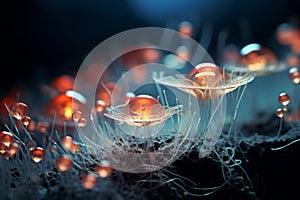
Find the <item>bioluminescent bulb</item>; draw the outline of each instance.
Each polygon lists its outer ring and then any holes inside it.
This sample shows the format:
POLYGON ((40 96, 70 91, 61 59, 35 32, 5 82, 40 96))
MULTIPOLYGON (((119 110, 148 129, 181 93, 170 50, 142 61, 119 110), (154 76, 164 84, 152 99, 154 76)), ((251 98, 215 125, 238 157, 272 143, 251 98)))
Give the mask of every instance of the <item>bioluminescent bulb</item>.
POLYGON ((212 98, 213 99, 219 96, 230 92, 234 90, 240 86, 244 85, 254 80, 254 76, 251 72, 247 73, 234 73, 236 72, 229 73, 220 67, 212 63, 201 63, 194 68, 187 76, 185 76, 178 74, 174 77, 175 76, 160 76, 162 77, 153 76, 154 80, 161 84, 176 87, 186 92, 191 94, 197 98, 201 100, 212 98))
POLYGON ((63 172, 68 171, 72 166, 73 168, 73 161, 71 157, 67 155, 62 155, 60 156, 56 159, 55 166, 59 171, 63 172))
POLYGON ((229 70, 243 72, 251 71, 251 72, 255 73, 256 76, 263 76, 271 73, 278 72, 284 70, 288 68, 288 66, 286 63, 278 61, 276 56, 272 50, 258 43, 250 43, 241 48, 240 53, 240 61, 239 63, 231 64, 226 65, 227 70, 229 70))
POLYGON ((139 95, 139 96, 131 98, 128 103, 122 110, 123 113, 130 114, 128 115, 129 121, 124 121, 130 125, 139 126, 149 126, 153 125, 157 123, 160 123, 169 117, 166 112, 162 105, 153 97, 148 95, 139 95))
POLYGON ((60 140, 64 148, 67 148, 65 149, 70 150, 74 142, 72 137, 70 136, 65 136, 60 139, 62 140, 60 140))
POLYGON ((284 118, 283 117, 285 113, 285 110, 282 108, 278 108, 276 111, 276 116, 280 118, 284 118))
POLYGON ((142 126, 150 126, 156 124, 154 123, 159 123, 167 117, 167 116, 163 107, 156 99, 151 96, 147 95, 140 95, 131 99, 130 99, 126 107, 125 107, 123 111, 130 114, 130 118, 134 119, 132 121, 133 123, 129 122, 129 124, 133 125, 142 126), (166 116, 162 118, 160 116, 166 116), (151 120, 153 119, 154 121, 151 120), (154 120, 157 119, 159 120, 154 120))
POLYGON ((13 134, 10 132, 6 131, 2 131, 1 133, 0 131, 0 143, 2 143, 6 146, 8 147, 14 140, 13 134))
POLYGON ((45 150, 41 147, 35 147, 37 148, 32 148, 34 149, 30 150, 30 155, 33 161, 37 163, 41 161, 45 158, 46 154, 45 150))
POLYGON ((94 170, 96 174, 97 173, 101 178, 106 178, 110 176, 112 174, 113 170, 113 168, 107 163, 102 164, 101 162, 101 164, 97 164, 94 170))
POLYGON ((277 59, 275 55, 269 48, 261 46, 261 45, 256 43, 252 43, 245 46, 240 50, 241 58, 241 64, 242 64, 252 71, 259 71, 274 65, 277 63, 277 59))
POLYGON ((20 102, 15 102, 15 104, 14 102, 10 108, 10 112, 13 117, 19 120, 20 120, 29 115, 30 111, 28 106, 24 103, 20 102))
POLYGON ((28 116, 25 117, 21 120, 23 125, 27 127, 29 126, 31 122, 31 118, 28 116))
POLYGON ((63 124, 64 122, 73 123, 73 113, 79 110, 84 109, 86 103, 86 99, 80 94, 74 91, 70 90, 66 91, 57 95, 48 102, 45 107, 45 111, 47 115, 53 119, 55 116, 55 121, 56 125, 63 124))
POLYGON ((291 99, 289 95, 287 93, 283 92, 281 94, 280 92, 278 99, 279 103, 283 105, 283 106, 287 106, 289 103, 291 99))
POLYGON ((300 71, 297 67, 293 67, 289 69, 289 77, 291 81, 295 84, 298 84, 300 81, 300 71))
POLYGON ((178 105, 173 107, 165 108, 162 106, 160 102, 153 97, 149 95, 138 95, 138 96, 131 98, 127 104, 114 107, 109 110, 105 115, 110 118, 115 120, 120 123, 124 123, 130 126, 143 128, 138 130, 132 127, 132 132, 130 131, 130 127, 127 126, 126 132, 131 135, 138 137, 149 137, 155 135, 161 129, 162 123, 173 115, 181 111, 182 106, 178 105), (160 126, 154 126, 158 124, 160 126))
POLYGON ((69 151, 73 153, 76 152, 78 152, 80 147, 79 148, 79 144, 73 140, 74 139, 70 136, 65 136, 61 138, 61 142, 64 148, 69 151))
POLYGON ((210 98, 214 98, 219 95, 219 92, 223 90, 218 90, 222 84, 228 82, 229 78, 230 79, 228 74, 221 68, 213 64, 200 64, 195 67, 187 76, 188 79, 192 81, 192 83, 194 86, 199 88, 200 89, 195 91, 200 92, 200 97, 198 92, 198 98, 200 99, 204 99, 208 97, 209 96, 210 98), (212 89, 216 89, 217 90, 212 90, 212 89))
POLYGON ((94 174, 90 173, 88 173, 84 174, 81 178, 81 185, 86 189, 92 189, 96 184, 98 180, 96 176, 94 174))
POLYGON ((199 86, 202 88, 218 87, 221 84, 219 83, 225 82, 229 80, 229 75, 221 68, 213 64, 202 64, 198 65, 186 76, 195 83, 195 85, 199 86))

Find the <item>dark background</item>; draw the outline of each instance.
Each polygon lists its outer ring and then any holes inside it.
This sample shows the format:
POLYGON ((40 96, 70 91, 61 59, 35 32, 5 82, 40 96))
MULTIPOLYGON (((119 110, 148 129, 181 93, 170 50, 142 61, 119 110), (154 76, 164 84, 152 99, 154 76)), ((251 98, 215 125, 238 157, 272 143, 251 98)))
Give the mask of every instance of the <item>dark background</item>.
POLYGON ((173 0, 160 1, 156 0, 148 0, 142 1, 134 0, 130 1, 120 0, 104 1, 92 0, 88 1, 80 0, 65 0, 17 1, 13 0, 2 3, 1 22, 1 90, 4 91, 16 82, 28 82, 35 78, 36 70, 43 69, 50 77, 70 71, 76 71, 87 54, 98 44, 109 37, 122 31, 137 27, 150 26, 166 27, 173 22, 179 22, 183 20, 190 20, 195 25, 195 31, 200 30, 202 25, 208 22, 213 25, 212 41, 208 50, 213 56, 217 35, 220 31, 225 29, 229 30, 229 41, 241 45, 246 42, 257 41, 264 44, 273 37, 275 29, 280 23, 287 22, 295 16, 297 17, 300 10, 295 0, 254 0, 250 1, 240 0, 189 0, 185 1, 173 0))
MULTIPOLYGON (((208 49, 210 54, 215 56, 216 40, 218 33, 225 29, 229 30, 229 41, 242 45, 247 42, 255 41, 266 44, 272 40, 277 26, 294 18, 299 20, 300 8, 296 0, 198 0, 189 0, 185 1, 173 0, 160 1, 156 0, 149 0, 141 1, 135 0, 129 1, 119 0, 106 1, 94 0, 55 0, 17 1, 11 0, 1 4, 1 63, 0 84, 1 96, 5 95, 14 85, 34 85, 37 81, 48 82, 52 77, 66 73, 72 73, 78 69, 86 55, 96 46, 104 40, 113 35, 132 28, 151 26, 167 27, 174 22, 189 20, 194 23, 195 29, 201 29, 201 24, 208 22, 213 25, 212 42, 208 49)), ((253 182, 258 188, 259 199, 279 199, 278 196, 287 199, 297 199, 300 174, 299 157, 299 144, 295 144, 289 148, 278 152, 261 150, 265 147, 254 149, 248 169, 253 178, 258 178, 253 182), (296 198, 291 198, 294 194, 296 198)), ((222 190, 224 199, 230 196, 234 196, 234 190, 222 190)), ((210 197, 216 199, 221 199, 222 193, 220 195, 210 197)), ((193 169, 192 173, 197 173, 197 169, 193 169)), ((236 197, 231 199, 241 199, 236 197)))

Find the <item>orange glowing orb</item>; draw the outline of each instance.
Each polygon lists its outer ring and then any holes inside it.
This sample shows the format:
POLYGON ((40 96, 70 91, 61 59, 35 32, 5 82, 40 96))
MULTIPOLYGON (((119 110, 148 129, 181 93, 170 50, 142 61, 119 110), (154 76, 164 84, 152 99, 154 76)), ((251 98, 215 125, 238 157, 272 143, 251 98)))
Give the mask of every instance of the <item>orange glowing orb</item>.
POLYGON ((113 168, 111 166, 107 165, 102 165, 98 164, 95 168, 95 172, 102 178, 106 178, 112 174, 113 170, 113 168))
POLYGON ((289 77, 292 82, 296 84, 298 84, 300 81, 300 71, 297 67, 293 67, 289 69, 289 77))
POLYGON ((187 76, 187 78, 191 80, 195 83, 202 88, 206 88, 217 87, 221 85, 223 83, 228 81, 229 79, 229 77, 227 73, 221 68, 215 65, 211 64, 206 64, 202 65, 197 65, 187 76))
POLYGON ((0 133, 0 143, 1 143, 8 147, 14 140, 14 138, 12 134, 13 133, 11 133, 7 131, 3 131, 1 132, 0 133))
POLYGON ((40 147, 37 147, 35 148, 30 151, 30 155, 33 161, 37 163, 44 159, 46 155, 46 153, 44 149, 40 147))
POLYGON ((254 71, 262 70, 263 69, 269 66, 276 65, 277 61, 275 54, 269 49, 260 45, 260 44, 255 43, 251 43, 242 48, 240 52, 241 54, 241 61, 242 65, 246 66, 249 70, 254 71))
POLYGON ((136 120, 138 125, 144 126, 145 125, 151 125, 151 122, 148 123, 147 120, 148 121, 161 115, 165 113, 165 111, 161 104, 154 98, 148 95, 140 95, 129 100, 128 106, 124 109, 128 112, 131 118, 136 120), (145 122, 147 122, 147 123, 143 123, 145 122))
POLYGON ((166 112, 162 105, 153 97, 149 95, 137 95, 139 96, 133 97, 129 100, 127 105, 122 109, 122 112, 127 115, 129 120, 129 124, 137 126, 148 126, 161 122, 166 119, 161 117, 162 116, 166 116, 166 112))
POLYGON ((81 110, 84 106, 86 102, 86 99, 80 94, 74 91, 70 90, 66 92, 58 95, 52 99, 50 101, 46 106, 45 109, 48 114, 52 117, 56 116, 56 122, 63 121, 69 121, 73 120, 73 113, 78 110, 81 110))
POLYGON ((124 122, 132 126, 139 126, 141 127, 150 126, 164 122, 168 118, 174 114, 180 112, 182 107, 181 104, 173 107, 165 108, 160 104, 160 102, 153 97, 149 95, 139 95, 135 97, 133 97, 129 100, 127 104, 118 106, 112 109, 105 115, 108 117, 116 120, 120 122, 124 122))
POLYGON ((73 168, 73 161, 70 156, 66 155, 61 155, 63 156, 60 156, 56 159, 55 166, 59 171, 63 172, 68 171, 72 166, 73 168))
POLYGON ((283 106, 287 106, 285 105, 289 104, 291 98, 290 97, 287 93, 284 92, 280 93, 280 94, 278 98, 279 104, 280 102, 283 106))
POLYGON ((81 183, 84 188, 87 189, 91 189, 95 186, 97 182, 97 178, 94 174, 88 173, 86 174, 84 174, 81 179, 81 183))
POLYGON ((282 118, 284 116, 285 112, 283 108, 278 108, 276 112, 276 116, 279 116, 277 117, 282 118))
POLYGON ((194 90, 198 99, 205 99, 209 97, 211 98, 215 98, 219 95, 224 92, 221 88, 230 79, 229 75, 221 68, 213 64, 205 63, 203 64, 197 65, 187 76, 187 78, 191 80, 193 83, 193 85, 199 87, 199 90, 194 90), (216 88, 220 88, 216 90, 215 91, 216 88))

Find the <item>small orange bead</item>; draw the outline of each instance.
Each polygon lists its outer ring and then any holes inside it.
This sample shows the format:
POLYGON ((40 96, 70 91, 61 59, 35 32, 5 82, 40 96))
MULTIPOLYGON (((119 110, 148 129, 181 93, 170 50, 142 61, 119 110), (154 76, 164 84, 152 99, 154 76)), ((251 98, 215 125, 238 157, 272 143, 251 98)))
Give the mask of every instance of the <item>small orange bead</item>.
POLYGON ((73 91, 66 91, 68 92, 64 93, 58 95, 52 99, 48 103, 45 108, 46 113, 50 115, 53 118, 55 114, 56 119, 58 122, 67 121, 73 120, 73 113, 78 110, 84 109, 85 101, 86 101, 84 97, 78 93, 77 93, 73 91))
POLYGON ((98 165, 95 167, 95 171, 101 178, 105 178, 111 175, 113 171, 113 169, 108 165, 98 165))
POLYGON ((37 163, 41 161, 45 158, 46 154, 43 148, 39 147, 35 147, 37 148, 33 148, 30 152, 30 155, 33 161, 37 163))
POLYGON ((282 118, 284 116, 285 112, 282 108, 278 108, 276 112, 276 115, 280 118, 282 118))
POLYGON ((64 136, 61 140, 62 145, 68 150, 70 150, 72 148, 73 142, 74 142, 72 137, 70 136, 64 136))
POLYGON ((286 93, 282 92, 282 94, 281 92, 278 98, 279 104, 280 102, 283 106, 287 106, 285 105, 289 104, 290 100, 290 96, 286 93))
POLYGON ((292 68, 290 68, 289 71, 289 77, 293 83, 298 84, 300 81, 300 70, 298 68, 294 67, 292 68))
POLYGON ((71 158, 67 155, 62 155, 64 156, 61 156, 56 159, 55 166, 59 171, 63 172, 67 171, 73 166, 73 162, 71 158))
POLYGON ((14 140, 14 138, 12 134, 13 133, 11 133, 7 131, 4 131, 0 132, 0 143, 2 143, 6 146, 8 147, 14 140))
POLYGON ((27 127, 28 127, 31 122, 31 118, 27 116, 23 118, 22 121, 23 125, 27 127))
POLYGON ((81 182, 82 186, 86 189, 91 189, 96 185, 97 181, 97 177, 94 175, 90 173, 86 174, 85 173, 81 179, 81 182))

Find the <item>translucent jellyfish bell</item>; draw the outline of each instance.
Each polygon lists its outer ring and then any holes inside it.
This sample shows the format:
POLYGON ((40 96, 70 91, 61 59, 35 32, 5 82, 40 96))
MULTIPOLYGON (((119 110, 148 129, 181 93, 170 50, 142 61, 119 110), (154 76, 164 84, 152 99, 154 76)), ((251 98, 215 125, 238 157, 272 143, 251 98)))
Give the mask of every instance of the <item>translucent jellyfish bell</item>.
POLYGON ((161 73, 160 76, 153 76, 154 80, 161 84, 166 85, 173 86, 193 95, 195 97, 199 99, 215 98, 219 95, 223 95, 230 92, 234 90, 240 86, 246 84, 250 82, 254 79, 254 74, 250 72, 246 73, 234 72, 228 73, 223 69, 212 63, 201 63, 196 66, 186 77, 180 74, 176 74, 176 76, 165 76, 161 73))
POLYGON ((248 71, 255 73, 256 76, 261 76, 276 72, 278 72, 287 69, 288 67, 285 63, 281 62, 278 61, 274 53, 268 48, 257 43, 251 43, 249 44, 244 46, 240 51, 240 63, 236 64, 226 64, 226 66, 227 70, 243 72, 250 72, 248 71))
POLYGON ((171 107, 163 107, 160 102, 153 97, 149 95, 140 95, 131 98, 127 104, 111 108, 108 113, 105 114, 106 116, 115 120, 119 123, 119 125, 126 133, 136 137, 141 137, 143 138, 148 137, 152 137, 159 133, 159 131, 163 128, 165 120, 171 117, 172 115, 177 114, 182 110, 182 105, 179 105, 171 107))

